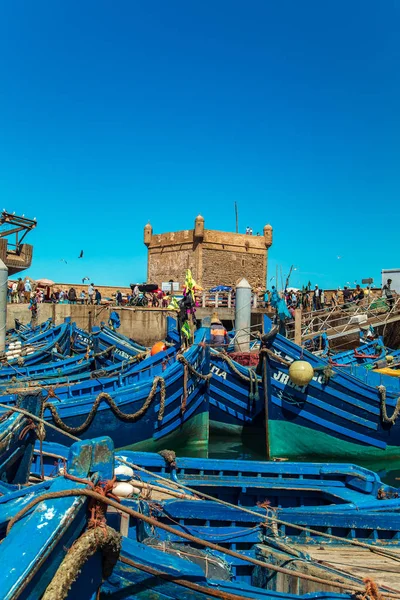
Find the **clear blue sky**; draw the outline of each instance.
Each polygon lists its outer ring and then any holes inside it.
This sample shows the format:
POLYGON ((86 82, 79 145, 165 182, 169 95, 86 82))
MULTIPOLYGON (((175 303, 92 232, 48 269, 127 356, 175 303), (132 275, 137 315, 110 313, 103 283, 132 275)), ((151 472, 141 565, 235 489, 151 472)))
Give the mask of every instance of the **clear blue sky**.
POLYGON ((195 215, 201 212, 209 229, 234 230, 234 201, 238 202, 240 230, 252 225, 254 233, 270 222, 274 228, 274 243, 270 253, 270 275, 274 274, 277 263, 285 274, 292 263, 297 266, 292 284, 310 281, 324 287, 336 286, 371 276, 379 281, 381 268, 400 267, 398 236, 400 209, 400 3, 392 1, 255 1, 93 1, 16 0, 1 3, 0 36, 0 187, 2 208, 37 218, 38 228, 29 238, 36 248, 30 276, 77 282, 87 275, 96 283, 121 285, 146 278, 146 249, 143 243, 143 227, 149 219, 156 232, 192 228, 195 215), (82 261, 77 258, 81 249, 86 253, 82 261))

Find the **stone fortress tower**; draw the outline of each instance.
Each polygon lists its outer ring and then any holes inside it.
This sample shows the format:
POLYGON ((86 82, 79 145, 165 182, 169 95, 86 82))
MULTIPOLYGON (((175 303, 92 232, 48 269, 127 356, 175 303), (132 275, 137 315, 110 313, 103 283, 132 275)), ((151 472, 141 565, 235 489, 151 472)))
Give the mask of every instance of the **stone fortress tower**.
POLYGON ((144 229, 144 244, 148 247, 147 282, 161 285, 172 280, 179 283, 181 288, 184 282, 186 269, 190 268, 197 283, 206 290, 218 285, 235 286, 236 282, 244 276, 254 288, 266 288, 268 249, 272 244, 272 225, 266 225, 263 230, 263 235, 252 235, 232 233, 205 229, 204 217, 200 215, 195 218, 194 229, 158 234, 154 234, 152 227, 148 222, 144 229))

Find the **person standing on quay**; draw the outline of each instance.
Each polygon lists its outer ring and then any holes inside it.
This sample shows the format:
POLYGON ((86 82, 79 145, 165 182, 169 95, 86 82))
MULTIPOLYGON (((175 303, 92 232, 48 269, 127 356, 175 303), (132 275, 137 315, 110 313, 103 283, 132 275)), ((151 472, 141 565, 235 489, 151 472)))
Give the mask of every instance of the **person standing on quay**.
POLYGON ((17 303, 18 301, 18 283, 14 281, 12 285, 11 296, 11 302, 13 303, 17 303))
POLYGON ((92 282, 88 287, 88 304, 93 304, 94 296, 95 292, 94 285, 92 282))
POLYGON ((31 295, 32 289, 32 287, 29 279, 28 278, 25 282, 24 287, 24 299, 25 303, 29 303, 31 295))
POLYGON ((313 295, 313 300, 314 310, 321 310, 321 294, 318 285, 315 285, 315 289, 313 295))
POLYGON ((100 291, 97 288, 95 291, 95 303, 96 305, 100 305, 102 299, 100 291))
POLYGON ((76 304, 77 298, 77 296, 75 288, 71 287, 68 293, 68 299, 70 304, 76 304))
POLYGON ((18 299, 19 303, 21 303, 23 302, 24 292, 24 283, 20 277, 18 280, 17 288, 18 294, 18 299))
POLYGON ((392 308, 394 303, 394 298, 392 288, 391 290, 392 279, 388 279, 386 284, 383 286, 382 291, 382 295, 386 297, 386 300, 390 308, 392 308))

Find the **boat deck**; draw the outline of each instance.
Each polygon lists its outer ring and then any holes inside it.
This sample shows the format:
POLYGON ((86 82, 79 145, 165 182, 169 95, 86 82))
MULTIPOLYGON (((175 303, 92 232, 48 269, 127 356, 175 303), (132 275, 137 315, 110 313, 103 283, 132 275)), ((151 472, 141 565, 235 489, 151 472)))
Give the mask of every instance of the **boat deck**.
POLYGON ((386 549, 393 555, 398 555, 398 560, 368 550, 354 546, 326 544, 296 544, 290 544, 290 552, 288 553, 263 545, 258 546, 258 556, 286 567, 293 570, 293 578, 276 572, 265 581, 259 581, 262 587, 283 593, 311 593, 317 591, 324 591, 339 592, 338 588, 331 583, 336 582, 364 588, 366 578, 372 579, 378 587, 381 593, 388 592, 400 598, 400 571, 399 567, 400 551, 396 551, 391 547, 386 549), (326 586, 296 577, 296 572, 319 577, 327 580, 326 586))
POLYGON ((330 567, 340 572, 343 572, 343 579, 346 580, 346 573, 363 581, 367 577, 371 577, 382 591, 382 589, 400 592, 400 551, 387 550, 398 556, 398 561, 383 555, 372 552, 367 549, 354 546, 337 546, 326 544, 314 544, 304 545, 296 544, 295 549, 309 555, 315 562, 325 567, 330 567))

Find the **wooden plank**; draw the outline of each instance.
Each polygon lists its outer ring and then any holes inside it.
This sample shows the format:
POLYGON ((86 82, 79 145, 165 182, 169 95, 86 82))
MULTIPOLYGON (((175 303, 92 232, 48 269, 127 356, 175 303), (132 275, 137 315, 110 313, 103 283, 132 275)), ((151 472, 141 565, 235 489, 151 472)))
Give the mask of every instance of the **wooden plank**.
POLYGON ((322 565, 331 567, 342 572, 344 576, 347 573, 362 580, 367 576, 371 576, 380 588, 392 588, 393 590, 400 591, 400 552, 390 549, 391 552, 395 553, 398 557, 399 562, 365 549, 354 546, 342 547, 344 546, 333 546, 328 544, 322 545, 304 545, 296 544, 296 549, 309 555, 313 560, 322 565))

